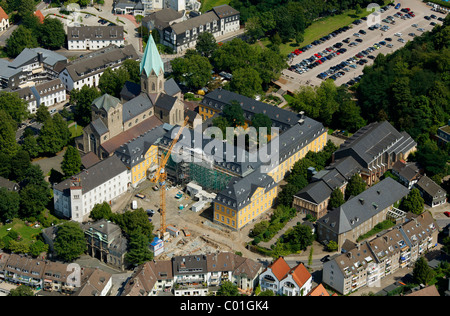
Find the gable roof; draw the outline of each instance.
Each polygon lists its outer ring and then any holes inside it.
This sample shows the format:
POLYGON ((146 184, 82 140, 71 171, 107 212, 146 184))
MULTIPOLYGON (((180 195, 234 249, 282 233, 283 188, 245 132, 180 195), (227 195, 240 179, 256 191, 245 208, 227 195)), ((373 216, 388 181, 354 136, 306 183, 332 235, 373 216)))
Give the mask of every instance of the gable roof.
POLYGON ((116 108, 116 107, 120 102, 120 100, 119 99, 108 94, 103 94, 103 95, 95 99, 92 104, 94 106, 98 109, 104 109, 107 113, 111 107, 116 108))
POLYGON ((123 40, 124 36, 124 30, 123 26, 117 26, 89 26, 67 27, 67 40, 74 40, 79 41, 88 39, 92 41, 99 40, 99 41, 106 40, 123 40))
POLYGON ((7 15, 6 13, 2 7, 0 7, 0 21, 4 19, 7 19, 5 20, 9 19, 8 13, 7 15))
POLYGON ((301 263, 295 267, 291 269, 289 273, 292 277, 293 279, 300 288, 312 277, 308 270, 307 271, 306 267, 301 263))
POLYGON ((318 285, 314 288, 311 291, 308 295, 309 296, 330 296, 330 295, 325 288, 321 282, 319 285, 318 285))
POLYGON ((151 75, 153 71, 158 76, 161 72, 164 73, 164 64, 160 56, 152 35, 150 35, 146 46, 145 51, 140 64, 140 73, 142 74, 144 70, 147 76, 151 75))
POLYGON ((284 259, 283 257, 280 257, 267 267, 271 269, 273 275, 280 281, 288 274, 291 269, 284 259))
POLYGON ((421 189, 431 196, 433 198, 439 194, 444 195, 446 194, 446 191, 432 180, 426 176, 422 176, 419 180, 416 185, 421 189))

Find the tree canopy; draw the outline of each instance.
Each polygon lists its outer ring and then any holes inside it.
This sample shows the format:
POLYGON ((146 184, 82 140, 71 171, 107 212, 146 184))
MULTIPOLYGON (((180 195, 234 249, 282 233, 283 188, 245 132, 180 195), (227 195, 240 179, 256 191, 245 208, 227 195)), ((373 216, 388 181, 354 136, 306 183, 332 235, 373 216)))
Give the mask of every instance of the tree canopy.
POLYGON ((87 249, 84 233, 79 224, 75 222, 66 222, 58 227, 57 233, 54 244, 54 248, 56 252, 59 257, 67 262, 70 262, 77 258, 84 253, 87 249))

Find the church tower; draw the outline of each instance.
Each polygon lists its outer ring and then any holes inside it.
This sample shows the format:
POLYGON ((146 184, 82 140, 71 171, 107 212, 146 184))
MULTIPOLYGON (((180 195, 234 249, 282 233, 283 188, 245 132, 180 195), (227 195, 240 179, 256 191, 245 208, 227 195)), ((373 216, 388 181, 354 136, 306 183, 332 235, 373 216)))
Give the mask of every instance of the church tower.
POLYGON ((144 55, 140 64, 141 86, 141 91, 148 94, 159 94, 164 91, 164 65, 157 48, 151 33, 145 49, 144 55))

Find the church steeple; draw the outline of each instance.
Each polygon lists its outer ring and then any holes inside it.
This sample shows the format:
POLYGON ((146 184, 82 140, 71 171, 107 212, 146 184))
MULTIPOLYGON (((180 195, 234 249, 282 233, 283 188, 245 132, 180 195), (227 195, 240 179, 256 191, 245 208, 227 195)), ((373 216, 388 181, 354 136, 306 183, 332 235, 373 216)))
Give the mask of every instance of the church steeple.
POLYGON ((161 93, 164 89, 164 65, 157 48, 153 38, 151 34, 150 35, 145 50, 144 55, 140 64, 141 84, 141 91, 142 91, 148 94, 151 93, 161 93))

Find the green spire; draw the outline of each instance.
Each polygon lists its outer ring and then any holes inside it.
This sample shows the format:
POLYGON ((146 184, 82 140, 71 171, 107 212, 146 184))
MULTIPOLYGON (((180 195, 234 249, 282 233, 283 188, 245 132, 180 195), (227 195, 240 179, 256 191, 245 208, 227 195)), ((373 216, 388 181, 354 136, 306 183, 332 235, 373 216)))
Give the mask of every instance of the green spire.
POLYGON ((151 74, 153 69, 156 75, 159 75, 161 70, 162 70, 164 74, 164 65, 157 48, 152 35, 150 34, 145 50, 144 55, 140 64, 140 73, 142 73, 144 69, 147 75, 147 76, 151 74))

